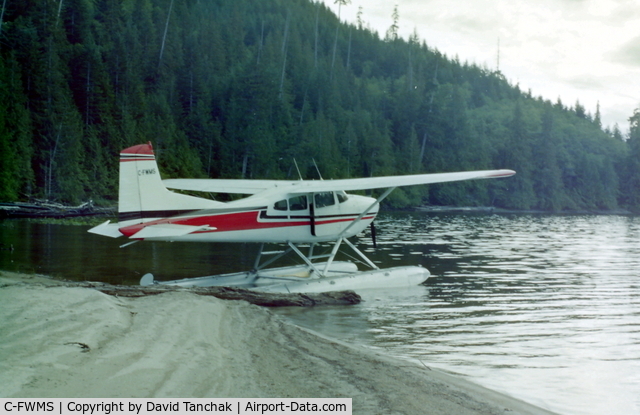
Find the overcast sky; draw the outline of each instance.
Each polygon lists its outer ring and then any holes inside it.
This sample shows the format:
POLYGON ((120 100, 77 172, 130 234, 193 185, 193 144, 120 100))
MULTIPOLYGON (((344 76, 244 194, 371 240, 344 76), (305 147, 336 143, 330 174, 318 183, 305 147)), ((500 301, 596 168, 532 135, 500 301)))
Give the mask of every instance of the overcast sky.
MULTIPOLYGON (((405 40, 415 30, 428 45, 451 57, 458 55, 460 60, 494 69, 497 65, 498 40, 500 45, 500 70, 512 84, 518 83, 523 91, 531 90, 534 97, 541 96, 554 102, 560 97, 565 106, 574 106, 577 100, 593 115, 599 100, 603 126, 612 126, 617 123, 623 132, 628 132, 628 119, 640 105, 640 1, 636 0, 398 0, 351 0, 351 4, 342 7, 340 19, 355 23, 359 6, 362 6, 362 20, 383 37, 391 24, 394 5, 398 5, 400 34, 405 40)), ((322 0, 338 14, 338 7, 333 0, 322 0)))

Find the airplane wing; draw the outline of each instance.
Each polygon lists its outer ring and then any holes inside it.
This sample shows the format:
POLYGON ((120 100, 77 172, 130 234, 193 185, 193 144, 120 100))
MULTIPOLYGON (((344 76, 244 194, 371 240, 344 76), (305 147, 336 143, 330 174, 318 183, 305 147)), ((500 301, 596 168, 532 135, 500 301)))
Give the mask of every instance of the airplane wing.
POLYGON ((256 180, 234 179, 167 179, 162 182, 167 188, 174 189, 196 191, 212 193, 254 194, 258 193, 265 190, 280 186, 288 186, 296 182, 292 181, 276 180, 256 180))
POLYGON ((347 179, 315 181, 311 181, 293 182, 293 188, 289 189, 289 193, 303 193, 333 191, 341 190, 346 191, 401 187, 415 185, 440 183, 467 180, 480 179, 500 178, 512 176, 517 172, 504 169, 502 170, 468 171, 462 172, 408 175, 347 179))
POLYGON ((429 184, 476 179, 503 178, 514 175, 516 171, 503 169, 499 170, 470 171, 460 172, 411 175, 389 176, 349 179, 325 180, 300 180, 296 181, 276 180, 211 179, 168 179, 163 181, 166 187, 174 189, 219 193, 256 194, 268 190, 277 188, 289 194, 334 191, 347 191, 399 187, 423 184, 429 184))

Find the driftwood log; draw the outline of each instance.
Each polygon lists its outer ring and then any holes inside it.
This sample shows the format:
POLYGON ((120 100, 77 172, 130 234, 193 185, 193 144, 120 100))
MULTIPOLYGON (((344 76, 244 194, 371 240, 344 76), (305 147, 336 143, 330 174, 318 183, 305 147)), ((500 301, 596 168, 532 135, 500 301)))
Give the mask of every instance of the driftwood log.
POLYGON ((361 302, 361 297, 353 291, 339 291, 320 293, 264 293, 245 289, 229 287, 179 287, 162 285, 140 286, 123 286, 91 282, 72 284, 95 289, 109 295, 124 297, 139 297, 159 294, 176 291, 185 291, 200 295, 210 296, 227 300, 243 300, 256 305, 268 307, 275 307, 292 306, 305 307, 325 305, 353 305, 361 302))
POLYGON ((93 201, 90 201, 77 206, 70 206, 44 201, 37 201, 33 203, 0 203, 0 218, 54 218, 56 219, 69 218, 104 216, 114 216, 117 212, 116 207, 100 207, 94 206, 93 201))

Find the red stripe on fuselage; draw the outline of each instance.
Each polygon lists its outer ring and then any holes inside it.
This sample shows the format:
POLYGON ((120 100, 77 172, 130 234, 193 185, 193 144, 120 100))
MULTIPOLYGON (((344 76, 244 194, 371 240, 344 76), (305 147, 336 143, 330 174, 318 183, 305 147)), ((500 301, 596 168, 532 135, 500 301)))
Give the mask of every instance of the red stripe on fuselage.
MULTIPOLYGON (((225 214, 182 218, 166 218, 121 228, 119 229, 125 236, 130 237, 146 226, 171 223, 172 224, 195 226, 202 226, 206 225, 216 229, 214 230, 206 230, 195 232, 199 233, 243 231, 241 230, 262 229, 291 227, 300 226, 310 226, 310 220, 307 219, 299 220, 294 219, 258 221, 260 211, 250 211, 225 214)), ((358 215, 354 214, 351 218, 338 218, 324 219, 316 218, 315 222, 315 226, 343 222, 352 222, 358 215)), ((363 220, 373 219, 376 215, 366 215, 363 220)))
POLYGON ((134 159, 120 159, 120 162, 124 162, 139 161, 155 161, 155 158, 136 158, 134 159))

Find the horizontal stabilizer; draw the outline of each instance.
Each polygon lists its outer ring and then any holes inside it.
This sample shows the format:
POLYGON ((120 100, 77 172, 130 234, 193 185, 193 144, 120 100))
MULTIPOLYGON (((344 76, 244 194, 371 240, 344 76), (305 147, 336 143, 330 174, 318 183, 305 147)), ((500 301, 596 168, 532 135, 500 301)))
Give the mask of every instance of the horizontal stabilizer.
POLYGON ((158 224, 156 225, 150 225, 145 227, 130 237, 132 239, 162 238, 169 238, 182 236, 205 229, 212 230, 208 225, 196 226, 173 224, 158 224))
POLYGON ((124 235, 119 231, 120 224, 111 224, 109 220, 103 223, 88 230, 88 232, 104 236, 112 237, 113 238, 117 238, 124 235))

